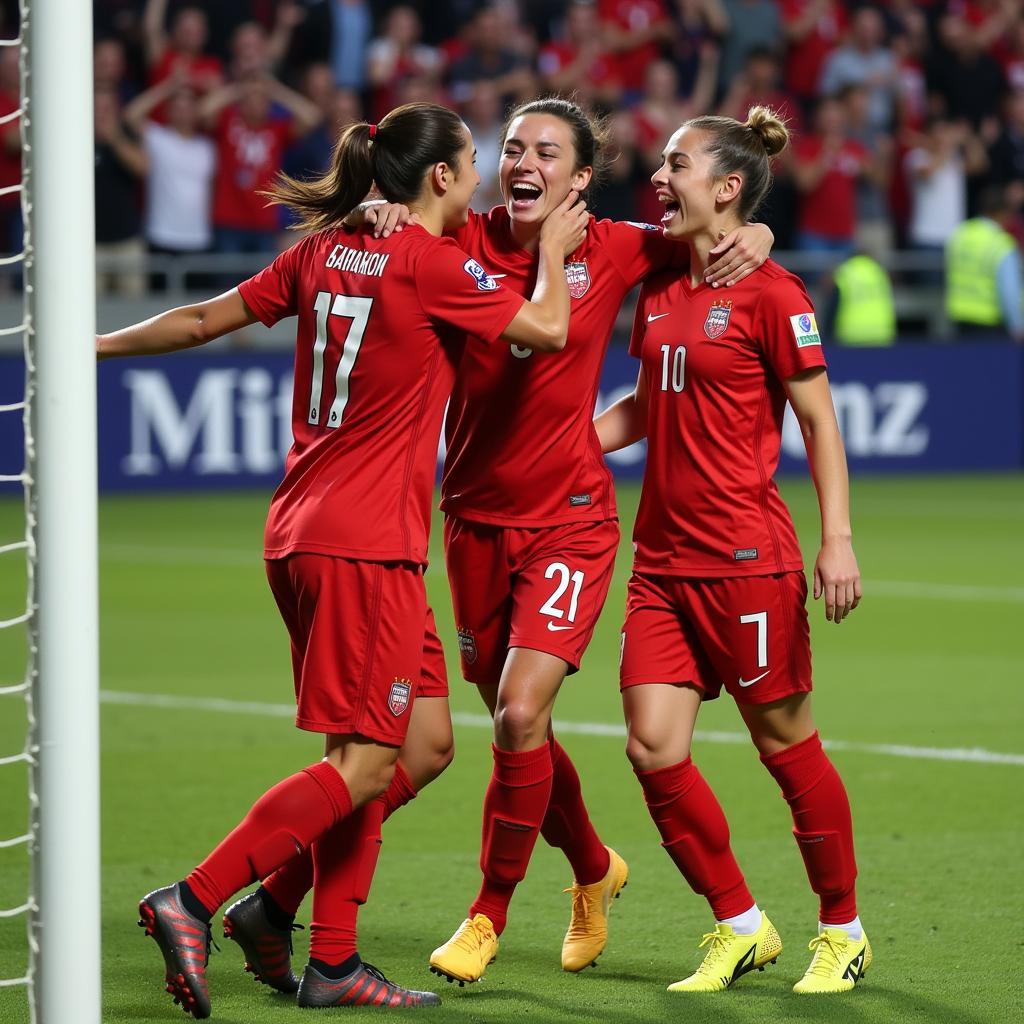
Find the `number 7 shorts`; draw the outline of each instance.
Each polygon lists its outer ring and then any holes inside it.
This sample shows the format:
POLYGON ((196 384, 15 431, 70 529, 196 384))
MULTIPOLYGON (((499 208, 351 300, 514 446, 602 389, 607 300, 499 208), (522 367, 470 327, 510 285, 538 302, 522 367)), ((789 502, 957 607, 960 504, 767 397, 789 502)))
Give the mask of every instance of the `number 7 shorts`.
POLYGON ((477 685, 498 684, 509 648, 522 647, 544 652, 566 661, 570 673, 577 671, 604 604, 612 576, 619 538, 618 520, 573 523, 540 528, 504 527, 447 517, 444 529, 446 562, 451 588, 464 679, 477 685))
POLYGON ((381 563, 302 553, 266 561, 268 580, 290 636, 297 711, 295 724, 302 730, 328 734, 357 734, 387 745, 403 745, 415 698, 448 694, 443 654, 426 596, 421 566, 404 563, 381 563))
POLYGON ((812 689, 809 631, 806 608, 807 584, 802 571, 774 575, 703 579, 633 572, 628 584, 626 616, 621 635, 620 689, 648 683, 690 684, 701 690, 706 701, 718 697, 723 686, 739 704, 765 704, 812 689))

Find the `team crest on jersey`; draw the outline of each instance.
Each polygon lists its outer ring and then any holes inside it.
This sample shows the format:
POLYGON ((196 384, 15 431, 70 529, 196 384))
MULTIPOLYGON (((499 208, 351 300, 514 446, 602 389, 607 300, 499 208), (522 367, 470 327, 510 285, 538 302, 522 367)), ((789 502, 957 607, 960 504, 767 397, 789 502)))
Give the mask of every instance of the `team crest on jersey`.
POLYGON ((405 712, 409 705, 411 693, 411 682, 407 679, 395 678, 390 690, 388 701, 388 707, 394 716, 399 717, 405 712))
POLYGON ((472 631, 468 629, 461 628, 457 630, 458 643, 461 657, 468 666, 474 664, 477 659, 478 653, 474 635, 472 631))
POLYGON ((709 339, 714 340, 722 336, 728 328, 733 304, 732 300, 721 300, 712 304, 706 318, 704 325, 705 334, 709 339))
POLYGON ((586 260, 579 262, 570 262, 565 264, 565 274, 570 296, 574 299, 582 298, 590 288, 591 281, 586 260))
POLYGON ((464 271, 474 278, 478 289, 482 291, 491 291, 498 289, 498 282, 491 276, 487 272, 475 259, 470 258, 464 264, 464 271))

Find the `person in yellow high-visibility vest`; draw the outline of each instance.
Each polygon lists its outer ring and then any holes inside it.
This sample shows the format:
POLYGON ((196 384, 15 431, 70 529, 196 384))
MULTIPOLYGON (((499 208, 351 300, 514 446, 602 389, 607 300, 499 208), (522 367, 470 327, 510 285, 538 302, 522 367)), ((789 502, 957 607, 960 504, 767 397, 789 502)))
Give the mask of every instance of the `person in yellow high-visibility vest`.
POLYGON ((831 333, 838 343, 851 346, 890 346, 896 340, 896 315, 891 281, 885 268, 868 254, 857 253, 841 263, 832 274, 836 291, 831 333))
POLYGON ((989 187, 982 193, 979 203, 979 215, 962 223, 951 236, 946 248, 946 312, 959 335, 990 335, 1024 341, 1024 309, 1022 305, 1021 255, 1014 238, 1006 229, 1012 210, 1006 191, 998 187, 989 187))

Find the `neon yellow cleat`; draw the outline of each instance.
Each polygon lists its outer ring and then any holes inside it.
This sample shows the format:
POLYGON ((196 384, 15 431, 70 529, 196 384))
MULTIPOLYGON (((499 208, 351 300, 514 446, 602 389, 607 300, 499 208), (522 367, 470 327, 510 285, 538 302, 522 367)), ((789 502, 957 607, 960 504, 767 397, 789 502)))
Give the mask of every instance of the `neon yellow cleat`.
POLYGON ((669 986, 668 990, 674 992, 710 992, 723 991, 741 976, 755 969, 763 970, 766 964, 774 964, 782 949, 781 938, 766 914, 762 914, 762 922, 758 931, 751 935, 737 935, 728 924, 716 924, 715 931, 704 935, 699 948, 709 944, 711 948, 694 974, 669 986))
POLYGON ((430 972, 445 978, 450 982, 458 981, 460 986, 480 980, 489 964, 494 962, 497 956, 499 942, 491 920, 483 914, 477 914, 471 919, 464 920, 450 940, 432 952, 430 959, 430 972))
POLYGON ((811 940, 808 948, 815 954, 803 978, 794 986, 793 991, 799 994, 829 994, 850 991, 866 973, 872 962, 872 951, 865 933, 859 941, 852 940, 846 931, 840 928, 825 928, 820 934, 811 940))
POLYGON ((608 916, 612 899, 617 898, 627 883, 629 872, 627 864, 613 849, 607 847, 610 858, 609 870, 601 881, 587 885, 575 884, 564 892, 572 893, 572 911, 570 923, 563 944, 561 958, 563 970, 570 972, 577 972, 594 963, 606 946, 608 935, 608 916))

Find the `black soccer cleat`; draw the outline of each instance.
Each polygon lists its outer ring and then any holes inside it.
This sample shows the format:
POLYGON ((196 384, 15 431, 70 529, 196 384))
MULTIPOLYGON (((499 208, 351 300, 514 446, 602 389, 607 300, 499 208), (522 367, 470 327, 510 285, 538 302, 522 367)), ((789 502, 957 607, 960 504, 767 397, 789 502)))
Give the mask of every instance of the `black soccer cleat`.
POLYGON ((157 941, 165 962, 165 989, 185 1012, 198 1019, 210 1017, 211 1006, 206 977, 206 969, 210 953, 211 931, 208 923, 190 914, 181 901, 179 885, 177 883, 153 891, 142 898, 139 904, 140 926, 157 941))
POLYGON ((223 920, 224 937, 239 943, 245 957, 245 970, 253 974, 255 981, 263 983, 282 993, 293 994, 299 989, 299 980, 294 974, 291 967, 292 931, 302 926, 294 925, 286 930, 275 927, 268 919, 263 901, 258 892, 253 892, 234 903, 225 913, 223 920))
POLYGON ((317 1008, 359 1006, 374 1006, 384 1008, 413 1008, 440 1004, 440 998, 434 993, 405 989, 391 982, 376 968, 364 962, 339 981, 326 978, 310 965, 305 966, 297 995, 297 1003, 300 1008, 317 1008))

